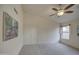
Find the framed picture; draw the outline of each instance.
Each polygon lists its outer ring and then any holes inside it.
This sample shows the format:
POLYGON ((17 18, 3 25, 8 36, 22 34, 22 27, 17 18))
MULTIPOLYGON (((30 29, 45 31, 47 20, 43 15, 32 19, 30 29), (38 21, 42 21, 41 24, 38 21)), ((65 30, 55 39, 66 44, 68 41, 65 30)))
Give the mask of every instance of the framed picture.
POLYGON ((79 37, 79 25, 77 25, 77 34, 79 37))
POLYGON ((3 39, 4 41, 12 39, 18 36, 18 22, 9 15, 8 13, 4 12, 3 13, 3 39))

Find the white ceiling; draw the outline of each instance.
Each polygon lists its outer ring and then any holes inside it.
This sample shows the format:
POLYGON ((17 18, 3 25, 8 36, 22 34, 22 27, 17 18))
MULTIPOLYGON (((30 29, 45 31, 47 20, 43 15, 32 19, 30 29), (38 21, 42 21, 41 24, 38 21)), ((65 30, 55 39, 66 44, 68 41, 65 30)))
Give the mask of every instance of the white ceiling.
MULTIPOLYGON (((74 5, 74 6, 70 8, 70 10, 74 10, 74 13, 70 14, 66 14, 60 17, 55 16, 57 15, 52 16, 48 16, 54 13, 56 12, 51 9, 51 8, 55 7, 58 8, 60 7, 56 4, 25 4, 24 6, 23 4, 23 9, 25 14, 28 14, 29 12, 29 14, 41 16, 45 18, 54 20, 58 22, 62 22, 66 21, 73 20, 77 19, 79 16, 79 5, 74 5)), ((68 5, 64 4, 61 6, 63 8, 68 5)))

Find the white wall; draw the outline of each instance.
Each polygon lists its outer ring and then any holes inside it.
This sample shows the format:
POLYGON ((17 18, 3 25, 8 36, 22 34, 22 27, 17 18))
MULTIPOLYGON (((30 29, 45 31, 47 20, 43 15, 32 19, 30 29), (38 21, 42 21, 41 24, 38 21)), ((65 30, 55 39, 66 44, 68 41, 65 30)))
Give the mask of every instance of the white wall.
POLYGON ((22 30, 23 32, 22 28, 23 30, 22 26, 23 18, 22 12, 21 5, 12 5, 8 4, 10 5, 0 5, 0 54, 18 54, 23 44, 23 33, 22 30), (3 41, 2 34, 3 34, 2 30, 3 32, 3 26, 2 28, 3 25, 3 21, 2 23, 3 19, 3 11, 7 12, 8 14, 18 21, 19 25, 19 29, 17 30, 19 30, 18 37, 15 38, 7 41, 3 41), (18 14, 16 15, 13 9, 13 7, 14 9, 15 7, 18 12, 18 14))
POLYGON ((63 23, 66 24, 71 24, 70 29, 70 39, 68 40, 61 39, 61 43, 62 42, 76 48, 79 48, 79 36, 77 36, 77 25, 79 25, 79 18, 78 20, 74 20, 69 22, 63 23))
POLYGON ((23 24, 24 28, 23 32, 24 30, 24 44, 40 44, 53 43, 57 42, 59 39, 59 32, 58 34, 59 30, 58 27, 58 23, 55 22, 55 21, 48 19, 46 19, 43 17, 32 14, 27 13, 27 14, 24 15, 24 23, 23 24))

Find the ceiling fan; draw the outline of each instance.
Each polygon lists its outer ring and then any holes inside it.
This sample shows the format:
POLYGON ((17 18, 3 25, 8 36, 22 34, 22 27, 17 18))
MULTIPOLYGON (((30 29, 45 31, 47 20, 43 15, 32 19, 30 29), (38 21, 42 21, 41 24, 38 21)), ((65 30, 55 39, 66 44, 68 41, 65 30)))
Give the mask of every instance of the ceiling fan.
POLYGON ((65 14, 66 13, 73 13, 74 11, 69 10, 68 12, 67 10, 75 5, 76 4, 71 4, 64 8, 65 9, 61 8, 61 5, 63 4, 59 4, 60 8, 59 9, 57 8, 53 8, 51 9, 57 12, 54 14, 49 15, 51 16, 55 16, 53 15, 61 16, 65 14))

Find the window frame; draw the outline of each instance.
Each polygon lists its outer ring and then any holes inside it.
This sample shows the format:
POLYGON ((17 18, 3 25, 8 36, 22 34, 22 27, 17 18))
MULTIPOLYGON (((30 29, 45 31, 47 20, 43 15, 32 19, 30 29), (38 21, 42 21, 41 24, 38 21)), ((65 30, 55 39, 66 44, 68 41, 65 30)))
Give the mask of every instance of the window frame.
POLYGON ((62 39, 69 40, 70 38, 70 24, 66 25, 62 25, 64 26, 60 25, 60 39, 62 39), (69 39, 63 38, 62 37, 63 33, 69 33, 69 39), (67 32, 63 32, 62 28, 67 26, 68 26, 69 26, 69 31, 67 32))

